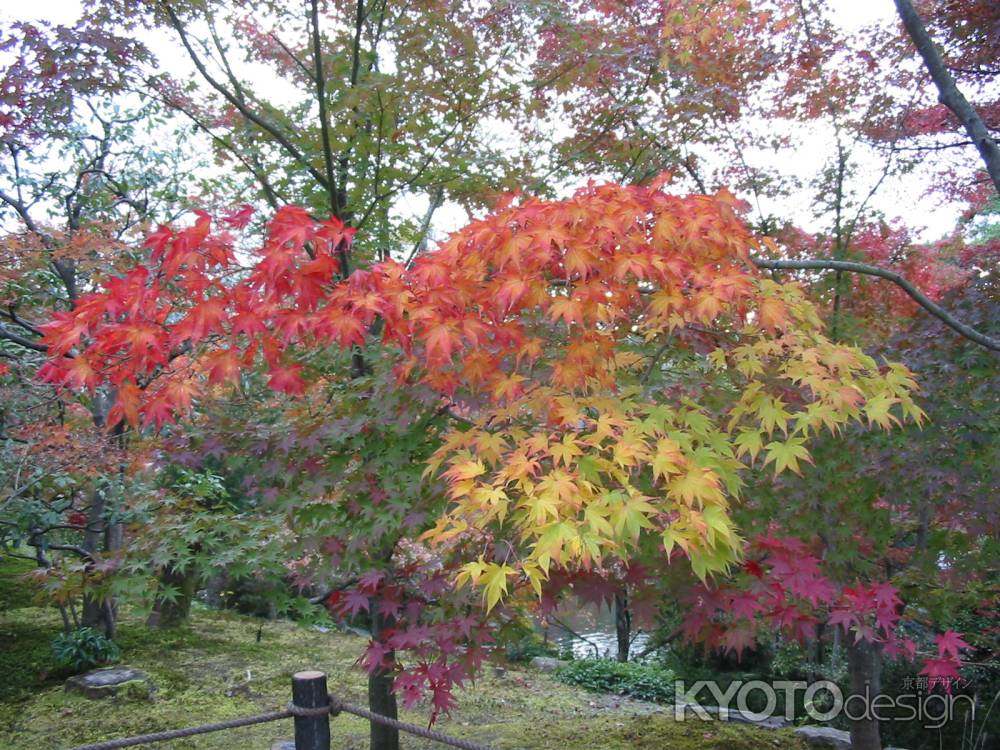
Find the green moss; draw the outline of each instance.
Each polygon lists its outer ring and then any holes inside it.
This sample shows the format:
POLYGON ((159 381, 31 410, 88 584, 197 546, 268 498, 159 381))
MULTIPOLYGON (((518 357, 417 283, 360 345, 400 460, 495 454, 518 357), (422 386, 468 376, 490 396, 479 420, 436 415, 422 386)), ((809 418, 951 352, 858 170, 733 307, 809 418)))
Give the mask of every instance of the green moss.
MULTIPOLYGON (((7 750, 43 750, 239 717, 280 708, 289 700, 291 674, 311 667, 328 673, 330 690, 352 703, 365 705, 366 677, 354 664, 365 642, 356 636, 312 630, 287 622, 267 622, 238 615, 195 608, 191 626, 173 631, 149 630, 139 618, 124 612, 118 641, 122 648, 122 662, 146 671, 159 689, 149 700, 134 701, 127 694, 97 702, 63 690, 61 676, 50 672, 49 643, 62 624, 55 610, 21 606, 0 611, 0 655, 4 679, 0 681, 0 748, 7 750)), ((740 726, 693 721, 678 723, 661 707, 586 692, 537 672, 510 670, 501 678, 488 669, 478 681, 458 694, 459 707, 437 727, 447 733, 488 743, 500 749, 528 748, 540 750, 624 750, 631 748, 686 750, 804 750, 804 746, 788 732, 773 732, 740 726)), ((156 745, 161 748, 212 750, 240 746, 265 749, 275 740, 293 737, 291 720, 259 725, 156 745)), ((343 713, 331 722, 333 746, 339 750, 367 748, 368 723, 343 713)), ((420 707, 402 717, 417 724, 426 724, 427 707, 420 707)), ((412 749, 442 746, 408 737, 403 746, 412 749)))
POLYGON ((35 566, 31 561, 19 558, 5 557, 0 552, 0 611, 6 611, 31 606, 33 598, 37 592, 37 587, 32 584, 28 576, 35 566))

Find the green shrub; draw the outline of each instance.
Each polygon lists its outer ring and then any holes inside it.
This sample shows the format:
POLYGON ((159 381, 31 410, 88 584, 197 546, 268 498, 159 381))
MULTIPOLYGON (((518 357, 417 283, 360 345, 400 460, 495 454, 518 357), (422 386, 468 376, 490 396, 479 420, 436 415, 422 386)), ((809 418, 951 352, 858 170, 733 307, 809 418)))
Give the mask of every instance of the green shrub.
POLYGON ((53 640, 52 647, 53 657, 58 667, 67 668, 80 672, 115 661, 120 657, 120 649, 116 644, 101 633, 89 627, 85 627, 66 633, 62 633, 53 640))
POLYGON ((577 660, 559 669, 556 673, 556 678, 563 683, 579 686, 592 691, 626 695, 636 699, 662 703, 669 703, 673 701, 675 676, 674 672, 659 666, 634 663, 621 663, 609 660, 577 660))
POLYGON ((505 648, 505 656, 509 662, 528 662, 536 656, 556 656, 558 652, 552 644, 544 642, 536 636, 526 636, 515 641, 509 642, 505 648))

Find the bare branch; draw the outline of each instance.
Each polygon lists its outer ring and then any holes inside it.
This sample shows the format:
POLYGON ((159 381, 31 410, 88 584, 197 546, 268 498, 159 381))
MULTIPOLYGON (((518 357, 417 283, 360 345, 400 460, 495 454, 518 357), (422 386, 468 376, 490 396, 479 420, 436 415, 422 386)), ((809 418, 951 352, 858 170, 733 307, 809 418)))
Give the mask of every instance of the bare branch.
POLYGON ((753 257, 752 261, 758 268, 773 269, 821 270, 857 273, 882 278, 892 282, 901 288, 915 301, 932 315, 963 336, 993 351, 1000 351, 1000 341, 990 337, 961 322, 944 309, 932 301, 928 297, 897 273, 878 267, 856 262, 833 260, 773 260, 753 257))
POLYGON ((960 91, 919 15, 910 0, 895 0, 896 8, 906 30, 923 60, 932 79, 939 92, 939 99, 959 120, 975 145, 998 192, 1000 192, 1000 149, 977 111, 960 91))
POLYGON ((8 340, 22 347, 35 351, 44 353, 48 351, 47 345, 37 343, 16 334, 0 325, 0 339, 8 340))
MULTIPOLYGON (((329 185, 328 196, 331 214, 340 218, 340 208, 335 187, 334 166, 327 110, 327 98, 325 88, 325 76, 322 59, 322 51, 319 21, 318 0, 311 0, 312 41, 315 72, 315 81, 321 132, 324 161, 327 179, 329 185)), ((341 245, 339 251, 342 275, 346 278, 349 273, 348 260, 345 251, 341 245)))
POLYGON ((217 91, 249 121, 273 137, 282 148, 296 161, 301 164, 318 183, 327 190, 333 189, 322 174, 313 167, 305 156, 277 127, 254 112, 238 97, 215 79, 207 69, 203 61, 193 47, 183 23, 169 3, 163 3, 171 24, 177 32, 184 47, 196 68, 209 85, 217 91))

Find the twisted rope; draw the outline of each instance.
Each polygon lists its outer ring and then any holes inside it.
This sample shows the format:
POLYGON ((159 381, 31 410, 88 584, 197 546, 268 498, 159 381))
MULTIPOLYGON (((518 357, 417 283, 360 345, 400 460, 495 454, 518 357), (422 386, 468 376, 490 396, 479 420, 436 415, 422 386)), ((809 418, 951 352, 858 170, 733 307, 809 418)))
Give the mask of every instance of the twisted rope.
POLYGON ((158 732, 95 743, 75 747, 71 750, 116 750, 137 745, 148 744, 213 732, 225 730, 284 719, 294 715, 291 711, 287 710, 273 712, 186 728, 158 732))
POLYGON ((494 750, 488 746, 468 740, 451 737, 442 733, 413 724, 396 720, 343 702, 330 693, 328 706, 310 708, 297 706, 292 703, 284 710, 186 728, 158 732, 77 746, 70 750, 117 750, 138 745, 154 743, 285 719, 292 717, 316 717, 328 714, 334 716, 344 712, 417 736, 464 750, 494 750))
POLYGON ((354 715, 382 725, 393 727, 401 731, 464 750, 494 750, 490 747, 473 741, 451 737, 442 733, 409 723, 390 718, 359 707, 344 703, 331 694, 329 697, 332 707, 340 711, 354 715))

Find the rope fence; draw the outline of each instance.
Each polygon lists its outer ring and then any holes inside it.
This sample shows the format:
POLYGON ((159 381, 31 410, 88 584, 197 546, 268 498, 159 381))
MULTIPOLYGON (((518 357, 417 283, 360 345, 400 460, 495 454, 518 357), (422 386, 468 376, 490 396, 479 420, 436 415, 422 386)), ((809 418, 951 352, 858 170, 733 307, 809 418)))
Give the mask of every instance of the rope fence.
POLYGON ((488 746, 472 741, 453 737, 421 726, 384 716, 344 702, 335 696, 326 692, 326 674, 315 671, 298 672, 292 677, 293 699, 286 709, 191 727, 152 733, 77 746, 70 750, 111 750, 161 742, 291 718, 295 719, 295 750, 330 750, 329 718, 343 712, 426 739, 463 750, 494 750, 488 746))

